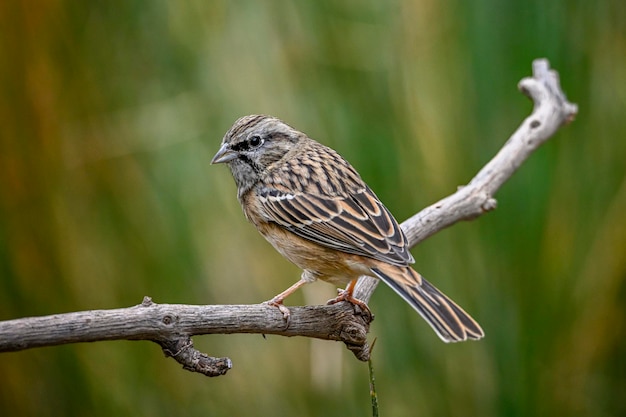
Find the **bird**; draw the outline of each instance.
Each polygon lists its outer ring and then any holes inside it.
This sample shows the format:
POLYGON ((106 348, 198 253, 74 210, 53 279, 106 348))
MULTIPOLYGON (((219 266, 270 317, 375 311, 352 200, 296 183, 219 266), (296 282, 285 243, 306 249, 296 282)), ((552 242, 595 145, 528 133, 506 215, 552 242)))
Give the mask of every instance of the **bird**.
POLYGON ((246 218, 279 253, 303 270, 300 280, 267 302, 278 308, 289 324, 289 310, 283 303, 286 298, 304 285, 319 279, 344 288, 330 303, 345 301, 370 311, 365 303, 352 295, 358 278, 365 275, 382 280, 423 317, 443 342, 455 342, 481 339, 485 334, 480 325, 458 305, 435 287, 410 266, 415 262, 406 236, 393 216, 349 162, 332 149, 318 142, 275 117, 266 115, 248 115, 238 119, 226 133, 217 152, 211 160, 211 164, 225 164, 229 167, 237 187, 237 196, 246 218))

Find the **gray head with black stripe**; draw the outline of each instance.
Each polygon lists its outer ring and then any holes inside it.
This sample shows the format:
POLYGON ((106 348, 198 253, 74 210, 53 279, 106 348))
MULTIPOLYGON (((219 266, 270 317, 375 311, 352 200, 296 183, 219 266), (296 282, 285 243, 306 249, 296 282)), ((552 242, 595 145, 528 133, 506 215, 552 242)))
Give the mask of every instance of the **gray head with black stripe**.
POLYGON ((220 148, 211 161, 212 164, 225 163, 229 166, 238 188, 239 197, 252 188, 272 165, 283 158, 288 152, 297 148, 297 143, 307 136, 274 117, 263 115, 248 115, 237 120, 225 135, 220 148))

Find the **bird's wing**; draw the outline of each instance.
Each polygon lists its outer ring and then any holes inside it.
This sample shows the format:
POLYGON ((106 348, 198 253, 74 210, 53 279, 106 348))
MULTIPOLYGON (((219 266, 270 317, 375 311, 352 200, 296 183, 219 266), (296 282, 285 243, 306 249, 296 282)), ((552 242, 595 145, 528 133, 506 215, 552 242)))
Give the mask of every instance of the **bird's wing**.
POLYGON ((415 261, 409 251, 407 239, 396 221, 387 209, 367 186, 361 187, 356 191, 339 195, 327 196, 315 193, 294 192, 266 186, 258 190, 260 202, 269 220, 297 235, 326 247, 379 260, 396 265, 405 266, 415 261))

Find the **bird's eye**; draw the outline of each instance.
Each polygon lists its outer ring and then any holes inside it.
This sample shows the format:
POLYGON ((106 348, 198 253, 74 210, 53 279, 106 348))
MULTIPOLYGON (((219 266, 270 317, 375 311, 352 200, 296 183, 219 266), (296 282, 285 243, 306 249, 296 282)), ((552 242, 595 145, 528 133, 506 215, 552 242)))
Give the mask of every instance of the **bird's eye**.
POLYGON ((254 135, 256 136, 252 136, 249 140, 249 145, 253 148, 255 148, 261 146, 264 142, 264 141, 260 136, 254 135))

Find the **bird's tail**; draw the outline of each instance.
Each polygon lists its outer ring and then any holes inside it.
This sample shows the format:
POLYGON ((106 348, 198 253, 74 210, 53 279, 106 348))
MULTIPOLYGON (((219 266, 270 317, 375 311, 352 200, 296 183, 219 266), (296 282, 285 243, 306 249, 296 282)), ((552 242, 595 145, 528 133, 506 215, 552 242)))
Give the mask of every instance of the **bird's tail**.
POLYGON ((389 286, 414 308, 429 324, 444 342, 455 342, 480 339, 485 335, 479 324, 460 307, 426 280, 418 273, 410 267, 401 267, 384 264, 380 264, 375 267, 371 268, 372 272, 389 286))

